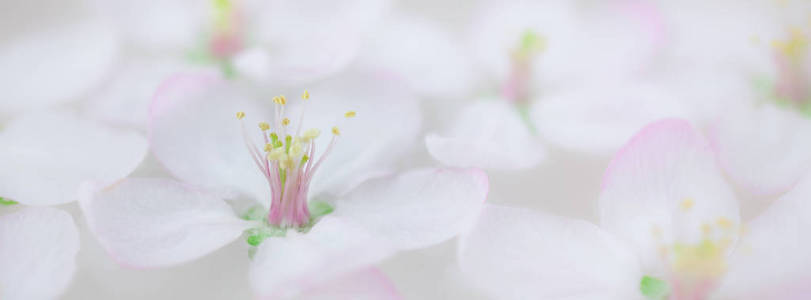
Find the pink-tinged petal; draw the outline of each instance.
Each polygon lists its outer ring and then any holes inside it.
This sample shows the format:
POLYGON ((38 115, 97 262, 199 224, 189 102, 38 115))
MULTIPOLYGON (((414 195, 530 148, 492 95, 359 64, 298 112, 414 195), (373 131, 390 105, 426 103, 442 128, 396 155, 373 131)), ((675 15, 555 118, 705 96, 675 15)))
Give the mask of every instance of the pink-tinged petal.
POLYGON ((368 181, 335 203, 334 215, 344 217, 358 223, 378 238, 389 242, 399 249, 412 249, 426 247, 450 239, 469 227, 472 222, 479 214, 489 191, 489 182, 485 172, 475 169, 418 169, 403 173, 398 176, 368 181))
POLYGON ((90 185, 85 186, 80 204, 89 227, 100 243, 115 261, 125 266, 136 268, 154 268, 170 266, 194 260, 220 248, 238 238, 251 224, 237 217, 230 206, 217 195, 167 179, 152 179, 139 178, 125 180, 106 189, 99 189, 90 185))
POLYGON ((638 297, 638 287, 642 273, 638 262, 632 250, 595 225, 584 221, 537 213, 524 209, 487 205, 474 227, 462 236, 459 243, 458 258, 461 269, 472 285, 481 289, 496 299, 634 299, 638 297))
MULTIPOLYGON (((326 147, 333 135, 328 131, 334 126, 339 127, 341 134, 332 150, 317 172, 310 188, 310 195, 329 194, 336 195, 345 193, 366 179, 389 172, 401 162, 404 156, 418 149, 417 138, 421 127, 422 117, 419 107, 419 101, 403 83, 385 73, 366 72, 344 73, 338 77, 307 88, 311 97, 306 105, 306 111, 303 122, 304 128, 319 128, 323 134, 316 140, 316 159, 326 147), (356 116, 352 118, 344 118, 346 111, 356 111, 356 116)), ((300 112, 300 107, 290 107, 290 115, 294 127, 300 112)), ((286 95, 300 95, 302 90, 292 90, 286 95)), ((298 98, 290 96, 291 102, 301 103, 298 98)))
POLYGON ((86 106, 86 112, 95 117, 116 124, 142 129, 147 129, 149 107, 155 92, 161 84, 172 75, 176 73, 197 71, 203 67, 189 65, 178 60, 164 59, 133 59, 121 63, 118 69, 107 84, 92 94, 91 99, 86 106))
POLYGON ((319 287, 341 277, 373 264, 391 255, 393 251, 381 243, 377 237, 369 233, 367 229, 348 220, 330 215, 323 218, 306 234, 298 234, 290 230, 285 238, 269 238, 260 245, 250 270, 250 281, 255 293, 263 297, 278 298, 291 297, 319 287))
POLYGON ((51 205, 65 203, 77 200, 80 184, 85 181, 92 180, 111 183, 127 176, 140 164, 147 152, 147 142, 143 137, 134 131, 111 128, 92 120, 86 119, 75 113, 63 111, 26 114, 10 122, 0 133, 0 166, 0 189, 3 197, 28 205, 51 205))
POLYGON ((242 134, 241 123, 236 117, 236 112, 246 112, 245 125, 248 137, 256 145, 265 145, 261 139, 262 133, 257 124, 261 122, 272 122, 271 116, 273 109, 249 98, 237 91, 236 87, 212 74, 186 74, 175 76, 164 82, 157 91, 150 108, 150 139, 152 152, 163 165, 176 177, 189 183, 224 192, 246 194, 261 202, 266 202, 269 206, 269 187, 251 157, 242 134))
POLYGON ((489 169, 504 169, 509 170, 530 168, 541 162, 545 157, 545 150, 536 137, 532 132, 532 125, 529 120, 523 119, 519 110, 502 99, 497 99, 486 101, 480 101, 463 109, 452 125, 447 135, 441 135, 434 133, 429 134, 425 140, 428 151, 434 158, 446 165, 457 167, 479 167, 489 169))
POLYGON ((599 155, 607 155, 616 151, 640 129, 651 122, 668 117, 685 117, 689 115, 681 103, 669 95, 667 91, 654 85, 635 82, 600 83, 586 88, 547 94, 534 104, 532 111, 532 120, 536 125, 541 136, 552 143, 567 149, 599 155))
POLYGON ((101 0, 93 2, 99 9, 118 29, 126 41, 138 48, 162 54, 171 51, 178 55, 182 55, 196 45, 199 40, 213 21, 209 16, 211 7, 208 1, 169 0, 163 1, 114 0, 110 1, 101 0))
POLYGON ((56 209, 44 208, 25 208, 14 213, 0 216, 0 283, 0 298, 7 300, 56 299, 68 286, 76 268, 75 258, 80 246, 78 231, 71 216, 67 213, 56 209))
POLYGON ((246 17, 249 21, 249 35, 256 38, 256 44, 263 49, 269 57, 268 74, 273 83, 292 84, 301 83, 326 76, 342 69, 355 57, 363 39, 388 9, 390 1, 368 0, 354 0, 337 2, 325 0, 282 1, 277 0, 262 2, 250 7, 246 17))
POLYGON ((773 195, 787 190, 811 169, 811 119, 806 118, 798 113, 769 104, 764 104, 754 108, 746 107, 730 110, 709 128, 709 136, 718 153, 718 158, 722 166, 734 181, 753 193, 760 195, 773 195))
POLYGON ((474 71, 469 57, 450 33, 443 31, 439 24, 414 16, 403 14, 394 14, 386 19, 386 23, 380 27, 368 41, 359 58, 359 65, 368 68, 383 68, 394 71, 406 81, 410 87, 421 95, 432 99, 443 100, 450 98, 460 98, 468 95, 472 92, 473 78, 474 71))
POLYGON ((811 294, 811 289, 808 285, 811 281, 811 241, 807 238, 811 232, 811 176, 807 177, 793 189, 775 202, 766 210, 747 225, 736 250, 729 263, 729 270, 721 288, 721 293, 731 299, 807 299, 811 294))
POLYGON ((56 26, 31 34, 23 35, 5 42, 0 47, 0 82, 3 82, 4 100, 0 102, 0 116, 25 111, 44 108, 76 99, 103 80, 117 54, 118 46, 114 33, 109 26, 98 20, 92 19, 64 26, 56 26))
POLYGON ((297 298, 304 300, 308 299, 315 300, 397 300, 402 299, 390 279, 377 268, 371 267, 352 272, 354 273, 341 276, 327 283, 305 292, 297 298))
POLYGON ((604 176, 602 192, 599 199, 599 209, 603 228, 629 242, 636 248, 646 267, 655 269, 662 266, 658 264, 658 247, 676 243, 697 243, 703 236, 703 224, 714 224, 722 218, 734 224, 739 224, 739 211, 736 199, 717 165, 710 145, 687 121, 676 119, 666 119, 649 125, 643 129, 619 151, 610 164, 604 176))

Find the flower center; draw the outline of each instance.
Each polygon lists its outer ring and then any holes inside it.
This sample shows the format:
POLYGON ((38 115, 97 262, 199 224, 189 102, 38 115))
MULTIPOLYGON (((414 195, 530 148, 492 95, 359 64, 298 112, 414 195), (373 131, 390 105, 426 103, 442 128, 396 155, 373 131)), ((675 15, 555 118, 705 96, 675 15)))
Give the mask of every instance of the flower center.
MULTIPOLYGON (((288 228, 302 229, 309 228, 315 221, 308 206, 308 189, 314 174, 331 151, 340 135, 340 129, 336 126, 331 129, 333 136, 328 146, 319 159, 315 160, 316 150, 315 140, 320 134, 320 130, 314 129, 302 130, 304 110, 298 120, 298 125, 294 129, 291 122, 285 115, 286 98, 282 95, 273 98, 275 105, 275 121, 272 125, 266 122, 258 123, 264 146, 262 151, 249 138, 243 122, 242 127, 243 136, 250 155, 259 170, 269 184, 271 201, 270 209, 266 216, 266 223, 276 229, 284 230, 288 228)), ((309 98, 309 94, 306 90, 302 96, 305 108, 309 98)), ((347 119, 355 116, 355 112, 351 111, 344 114, 347 119)), ((241 120, 245 117, 245 112, 237 112, 237 118, 241 120)))
POLYGON ((544 37, 531 30, 526 30, 521 37, 517 46, 510 52, 511 62, 511 70, 508 78, 502 87, 502 95, 508 100, 520 105, 524 105, 529 102, 530 94, 530 81, 532 74, 532 65, 536 58, 543 52, 546 47, 546 41, 544 37))
POLYGON ((811 117, 811 84, 806 66, 808 57, 809 43, 808 36, 799 28, 790 29, 789 36, 786 40, 777 40, 772 42, 772 47, 774 51, 774 59, 777 69, 777 75, 772 92, 772 96, 779 104, 793 108, 805 113, 807 116, 811 117))

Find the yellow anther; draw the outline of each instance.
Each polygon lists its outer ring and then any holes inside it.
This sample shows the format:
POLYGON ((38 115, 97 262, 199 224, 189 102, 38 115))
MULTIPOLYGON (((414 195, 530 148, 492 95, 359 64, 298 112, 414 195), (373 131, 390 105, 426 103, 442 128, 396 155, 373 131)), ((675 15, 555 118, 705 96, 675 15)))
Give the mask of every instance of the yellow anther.
POLYGON ((312 128, 305 131, 301 137, 301 139, 303 142, 307 142, 316 138, 320 135, 320 130, 312 128))
POLYGON ((346 112, 344 116, 347 118, 351 118, 356 116, 356 112, 354 111, 350 111, 346 112))
POLYGON ((727 230, 732 229, 733 225, 733 222, 729 219, 725 217, 722 216, 717 219, 717 223, 719 227, 725 230, 727 230))
POLYGON ((297 141, 293 143, 290 150, 290 154, 294 156, 297 156, 302 153, 303 149, 303 147, 301 143, 297 141))
POLYGON ((278 161, 285 160, 287 156, 287 155, 286 151, 282 148, 276 148, 271 151, 267 156, 268 160, 273 161, 278 161))
POLYGON ((263 131, 266 131, 270 129, 270 125, 269 124, 265 122, 262 122, 258 124, 259 128, 263 131))
POLYGON ((334 127, 332 127, 332 133, 337 136, 340 135, 340 131, 338 127, 336 126, 334 127))
POLYGON ((236 115, 237 119, 241 120, 242 119, 245 117, 245 113, 243 112, 237 112, 236 115))
POLYGON ((265 144, 264 150, 265 152, 269 152, 273 150, 273 145, 269 143, 265 144))
POLYGON ((301 97, 304 100, 308 100, 310 96, 308 91, 306 90, 305 89, 301 97))
POLYGON ((286 102, 286 97, 283 95, 279 95, 281 96, 278 96, 279 101, 278 103, 282 105, 285 105, 287 101, 286 102))
POLYGON ((284 126, 288 126, 290 124, 290 120, 288 118, 284 118, 282 121, 282 125, 284 126))
POLYGON ((680 208, 684 211, 688 211, 693 207, 695 203, 694 202, 691 198, 685 198, 680 204, 680 208))

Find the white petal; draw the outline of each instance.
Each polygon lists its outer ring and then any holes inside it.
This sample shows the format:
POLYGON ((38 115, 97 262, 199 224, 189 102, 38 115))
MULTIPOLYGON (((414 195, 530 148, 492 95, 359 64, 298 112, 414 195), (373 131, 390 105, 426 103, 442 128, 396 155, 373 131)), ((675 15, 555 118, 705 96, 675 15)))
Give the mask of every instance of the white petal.
POLYGON ((787 190, 811 169, 811 120, 797 113, 769 104, 765 104, 753 109, 746 107, 728 110, 709 130, 709 135, 718 152, 718 156, 722 165, 734 181, 756 194, 776 194, 787 190))
POLYGON ((671 97, 666 90, 653 85, 637 82, 625 82, 613 84, 599 84, 577 89, 545 95, 532 109, 532 118, 542 136, 551 142, 565 148, 600 155, 610 154, 617 150, 640 129, 651 122, 667 117, 687 117, 688 114, 679 101, 671 97))
POLYGON ((0 48, 0 80, 4 87, 4 100, 0 102, 0 115, 17 113, 23 111, 43 108, 76 99, 102 80, 115 59, 118 47, 114 34, 108 25, 94 19, 64 26, 56 26, 33 34, 25 35, 4 43, 0 48))
POLYGON ((89 227, 101 244, 114 260, 125 266, 136 268, 153 268, 170 266, 194 260, 218 249, 236 239, 249 227, 248 223, 238 218, 228 204, 214 194, 167 179, 128 179, 101 191, 89 185, 84 192, 80 203, 89 227))
POLYGON ((227 82, 214 75, 204 74, 189 74, 176 76, 163 83, 157 92, 150 109, 150 135, 152 152, 157 158, 174 176, 186 182, 213 189, 235 193, 244 193, 256 199, 266 201, 269 206, 269 189, 265 179, 251 158, 250 153, 245 144, 240 126, 240 121, 236 119, 236 112, 245 112, 246 116, 244 120, 248 136, 259 147, 264 146, 263 135, 257 125, 260 122, 272 122, 270 115, 274 110, 248 98, 227 82))
POLYGON ((470 60, 455 39, 449 33, 442 30, 439 25, 415 16, 400 14, 395 14, 387 18, 387 22, 378 29, 360 56, 359 63, 363 66, 371 68, 382 68, 393 71, 404 78, 411 88, 415 89, 421 95, 442 100, 446 98, 459 98, 467 95, 471 92, 474 72, 470 60))
POLYGON ((176 73, 195 71, 202 68, 190 65, 177 60, 163 59, 132 59, 121 64, 109 82, 104 87, 93 94, 90 101, 87 105, 87 110, 90 115, 109 122, 146 130, 147 125, 149 108, 153 97, 160 84, 176 73))
POLYGON ((811 251, 811 241, 807 238, 811 230, 811 177, 807 177, 791 191, 772 204, 767 210, 750 222, 745 229, 737 250, 729 262, 729 271, 720 292, 732 299, 806 299, 811 291, 808 286, 808 280, 811 276, 811 260, 808 255, 811 251))
POLYGON ((56 299, 69 284, 76 267, 75 258, 80 246, 78 232, 72 218, 68 213, 52 208, 26 208, 14 213, 0 216, 0 298, 7 300, 56 299))
POLYGON ((518 109, 512 106, 502 99, 480 101, 465 108, 460 113, 446 136, 439 135, 434 133, 428 135, 425 140, 429 152, 434 158, 447 165, 458 167, 479 167, 489 169, 521 169, 536 166, 545 156, 545 151, 531 130, 532 124, 522 118, 518 109))
POLYGON ((484 172, 474 169, 420 169, 407 172, 395 177, 372 180, 360 186, 345 197, 335 202, 335 216, 341 216, 356 222, 381 239, 387 240, 400 249, 409 249, 425 247, 450 239, 467 228, 480 211, 489 191, 488 178, 484 172))
POLYGON ((393 251, 385 247, 363 227, 341 218, 328 216, 321 219, 308 233, 299 235, 289 230, 286 238, 269 238, 260 245, 251 268, 250 275, 251 285, 257 294, 267 297, 290 297, 318 287, 324 284, 381 260, 391 255, 393 251))
POLYGON ((496 299, 635 299, 642 274, 637 261, 631 250, 603 230, 588 222, 536 213, 525 209, 488 205, 474 227, 461 237, 458 254, 460 266, 473 285, 481 288, 496 299))
POLYGON ((651 124, 643 129, 614 157, 605 174, 599 202, 600 216, 604 228, 633 244, 648 268, 662 267, 657 262, 657 246, 671 245, 675 242, 696 243, 702 236, 702 224, 715 224, 722 216, 735 224, 739 224, 738 204, 731 189, 726 183, 714 159, 713 152, 707 141, 686 121, 675 119, 668 119, 651 124), (657 241, 657 235, 662 239, 657 241))
POLYGON ((366 268, 340 277, 325 284, 319 286, 300 295, 297 299, 326 300, 394 300, 401 299, 394 285, 386 275, 376 268, 366 268))
POLYGON ((210 8, 209 2, 201 1, 172 0, 148 2, 133 0, 119 0, 105 1, 93 1, 123 35, 127 41, 140 48, 162 54, 171 51, 181 55, 183 51, 188 51, 203 36, 206 25, 214 20, 207 19, 210 8))
POLYGON ((77 114, 69 112, 41 112, 26 115, 14 120, 0 132, 0 144, 5 145, 0 150, 0 188, 2 196, 29 205, 49 205, 65 203, 76 200, 79 186, 83 182, 89 180, 102 181, 109 184, 126 176, 136 168, 147 153, 147 141, 135 132, 107 127, 100 123, 82 118, 77 114))

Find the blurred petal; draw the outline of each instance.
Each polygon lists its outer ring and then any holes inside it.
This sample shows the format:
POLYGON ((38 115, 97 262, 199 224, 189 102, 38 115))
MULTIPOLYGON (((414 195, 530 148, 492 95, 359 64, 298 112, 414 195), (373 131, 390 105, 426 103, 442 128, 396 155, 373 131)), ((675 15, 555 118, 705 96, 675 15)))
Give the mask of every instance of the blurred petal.
POLYGON ((41 112, 25 115, 12 121, 0 133, 0 144, 4 145, 0 150, 0 187, 3 196, 28 205, 52 205, 70 202, 77 199, 80 183, 89 180, 101 181, 109 184, 128 175, 140 164, 147 151, 147 141, 135 132, 110 128, 92 120, 84 119, 72 112, 41 112))
POLYGON ((631 243, 642 257, 645 267, 657 268, 657 247, 662 244, 671 245, 675 242, 696 243, 702 236, 702 224, 713 224, 722 217, 734 224, 740 224, 738 205, 731 188, 727 185, 714 159, 713 152, 706 140, 686 121, 675 119, 668 119, 651 124, 640 131, 613 159, 604 175, 603 188, 599 201, 601 220, 604 228, 631 243))
POLYGON ((23 111, 43 108, 76 99, 95 85, 102 81, 116 56, 118 48, 115 36, 109 26, 97 20, 91 19, 82 22, 65 26, 57 26, 5 42, 0 48, 0 82, 3 82, 4 100, 0 102, 0 115, 17 113, 23 111))
POLYGON ((459 245, 459 264, 474 286, 480 287, 495 299, 634 299, 637 295, 641 271, 637 261, 631 250, 620 243, 609 234, 592 224, 583 221, 535 213, 525 209, 488 205, 472 230, 461 237, 459 245))
POLYGON ((687 117, 688 113, 682 107, 680 102, 670 96, 668 92, 653 85, 636 82, 632 82, 616 84, 600 84, 580 89, 548 94, 534 105, 532 113, 533 120, 542 136, 551 142, 565 148, 600 155, 604 155, 615 152, 640 129, 652 122, 667 117, 687 117))
POLYGON ((807 238, 811 231, 811 176, 807 178, 774 203, 764 212, 749 223, 745 230, 738 247, 729 264, 730 268, 720 292, 731 299, 807 299, 811 294, 808 284, 811 279, 811 261, 808 256, 811 251, 811 241, 807 238))
POLYGON ((0 298, 7 300, 55 299, 66 289, 70 282, 76 267, 75 258, 79 248, 79 238, 77 229, 72 218, 68 213, 52 208, 26 208, 17 212, 0 216, 0 283, 0 298))
POLYGON ((192 71, 201 68, 189 65, 176 60, 160 59, 133 59, 123 63, 113 76, 110 82, 97 92, 93 94, 87 106, 88 113, 100 119, 114 123, 146 130, 147 125, 149 106, 156 91, 162 82, 175 73, 192 71))
POLYGON ((363 227, 341 218, 328 216, 321 219, 308 233, 298 235, 291 231, 283 238, 269 238, 261 244, 253 261, 250 273, 250 280, 255 293, 265 297, 290 297, 315 288, 362 268, 373 264, 391 255, 393 251, 382 246, 380 242, 363 227))
POLYGON ((797 113, 769 104, 765 104, 753 109, 748 106, 728 110, 709 130, 709 136, 718 152, 719 161, 734 181, 754 193, 762 195, 773 195, 787 190, 811 169, 811 121, 797 113))
POLYGON ((273 112, 272 108, 263 106, 238 92, 235 87, 213 75, 203 74, 177 75, 164 82, 157 91, 150 109, 150 135, 152 152, 174 176, 186 182, 212 189, 235 193, 244 193, 269 205, 269 189, 265 180, 251 158, 243 138, 240 123, 235 116, 237 112, 246 112, 246 128, 250 138, 255 139, 256 145, 264 145, 258 142, 262 135, 256 123, 273 120, 268 115, 273 112))
POLYGON ((238 238, 251 225, 237 217, 229 205, 219 197, 169 179, 127 179, 109 188, 97 191, 91 186, 85 191, 80 203, 89 227, 106 251, 120 264, 135 268, 153 268, 171 266, 197 259, 220 248, 238 238))
POLYGON ((128 42, 139 48, 158 53, 169 51, 179 54, 190 49, 201 38, 205 28, 210 7, 208 1, 178 0, 152 1, 124 0, 97 0, 93 1, 123 35, 128 42))
POLYGON ((429 152, 434 158, 447 165, 458 167, 478 167, 490 169, 522 169, 536 166, 545 156, 545 151, 531 130, 532 125, 522 118, 518 109, 499 99, 486 101, 480 101, 465 108, 459 114, 447 136, 443 136, 433 133, 428 135, 425 140, 429 152))
POLYGON ((401 299, 394 285, 386 275, 376 268, 371 267, 356 271, 353 273, 345 275, 304 293, 296 298, 304 300, 310 299, 315 300, 396 300, 401 299))
POLYGON ((442 30, 439 25, 418 17, 401 14, 396 14, 387 18, 387 22, 381 27, 369 41, 359 60, 360 64, 369 68, 384 68, 395 72, 404 78, 408 85, 424 96, 444 100, 444 98, 459 98, 468 95, 473 87, 473 72, 470 60, 457 42, 449 33, 442 30))
POLYGON ((487 195, 489 188, 488 178, 484 172, 474 169, 421 169, 407 172, 395 177, 369 181, 336 202, 334 215, 352 220, 380 238, 389 241, 399 249, 411 249, 425 247, 450 239, 466 229, 478 215, 487 195))

